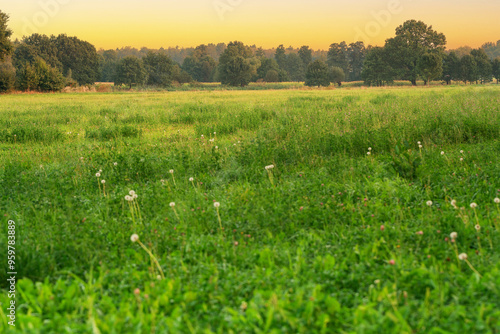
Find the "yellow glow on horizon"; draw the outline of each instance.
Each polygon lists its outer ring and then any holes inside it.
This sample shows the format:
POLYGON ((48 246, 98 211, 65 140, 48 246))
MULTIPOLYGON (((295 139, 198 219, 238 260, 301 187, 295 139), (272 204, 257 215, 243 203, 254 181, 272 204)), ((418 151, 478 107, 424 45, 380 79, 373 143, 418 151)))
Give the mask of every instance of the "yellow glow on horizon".
POLYGON ((350 3, 337 1, 317 0, 310 1, 290 0, 286 4, 273 0, 233 0, 179 1, 145 0, 141 3, 127 0, 120 1, 112 0, 24 0, 22 4, 15 2, 0 5, 0 9, 12 16, 9 25, 14 30, 14 38, 20 38, 25 34, 37 32, 47 35, 65 33, 90 42, 98 48, 118 48, 127 46, 155 48, 166 47, 189 47, 201 44, 216 43, 240 40, 247 44, 271 48, 281 45, 299 47, 307 44, 314 49, 327 49, 331 43, 345 41, 349 43, 362 39, 366 44, 383 45, 385 40, 393 36, 395 28, 408 19, 422 20, 447 36, 449 49, 465 45, 477 47, 486 42, 495 42, 500 39, 500 21, 496 18, 500 10, 500 2, 481 0, 475 2, 443 0, 438 2, 422 0, 417 3, 406 0, 362 0, 350 3), (390 13, 390 8, 397 9, 390 13))

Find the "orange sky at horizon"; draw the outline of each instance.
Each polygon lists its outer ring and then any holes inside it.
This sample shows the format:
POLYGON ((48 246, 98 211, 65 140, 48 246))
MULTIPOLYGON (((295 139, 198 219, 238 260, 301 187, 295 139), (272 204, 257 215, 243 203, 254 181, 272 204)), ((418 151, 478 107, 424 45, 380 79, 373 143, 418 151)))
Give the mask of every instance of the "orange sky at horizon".
POLYGON ((278 0, 202 0, 180 1, 146 0, 140 2, 109 0, 24 0, 22 4, 15 2, 0 4, 0 10, 10 15, 9 27, 14 31, 14 39, 36 32, 49 35, 64 33, 90 42, 98 48, 111 49, 128 46, 155 48, 166 47, 191 47, 202 44, 225 42, 240 40, 246 44, 272 48, 280 44, 297 47, 308 44, 311 48, 327 50, 331 43, 345 41, 349 43, 362 39, 366 44, 383 45, 385 40, 393 36, 396 27, 409 19, 421 20, 446 35, 449 49, 466 45, 479 48, 483 43, 500 41, 500 21, 496 17, 500 10, 500 1, 478 0, 474 2, 463 0, 420 1, 404 0, 359 0, 350 3, 324 0, 290 0, 284 5, 278 0))

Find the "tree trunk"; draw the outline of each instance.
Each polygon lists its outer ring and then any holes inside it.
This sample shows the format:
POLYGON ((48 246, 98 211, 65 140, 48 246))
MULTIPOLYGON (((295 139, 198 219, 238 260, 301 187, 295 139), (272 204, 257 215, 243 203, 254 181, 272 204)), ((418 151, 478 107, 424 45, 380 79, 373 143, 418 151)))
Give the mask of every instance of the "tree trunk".
POLYGON ((412 85, 413 86, 417 86, 416 79, 412 79, 410 80, 412 85))

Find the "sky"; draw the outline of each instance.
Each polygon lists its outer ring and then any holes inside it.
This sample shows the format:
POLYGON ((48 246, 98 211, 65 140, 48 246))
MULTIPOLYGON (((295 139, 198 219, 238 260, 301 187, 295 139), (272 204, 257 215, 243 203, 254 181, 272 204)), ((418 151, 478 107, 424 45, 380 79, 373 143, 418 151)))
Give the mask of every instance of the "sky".
POLYGON ((408 19, 420 20, 446 35, 449 49, 465 45, 477 47, 486 42, 495 42, 500 39, 500 0, 351 0, 290 0, 284 1, 270 0, 56 0, 0 0, 0 10, 10 15, 9 27, 13 30, 15 39, 35 32, 48 35, 64 33, 90 42, 98 48, 111 49, 127 46, 155 48, 166 47, 186 47, 237 40, 246 44, 272 48, 282 44, 295 47, 307 45, 314 49, 328 49, 330 44, 343 41, 349 43, 359 40, 372 45, 383 45, 386 39, 394 36, 395 28, 408 19))

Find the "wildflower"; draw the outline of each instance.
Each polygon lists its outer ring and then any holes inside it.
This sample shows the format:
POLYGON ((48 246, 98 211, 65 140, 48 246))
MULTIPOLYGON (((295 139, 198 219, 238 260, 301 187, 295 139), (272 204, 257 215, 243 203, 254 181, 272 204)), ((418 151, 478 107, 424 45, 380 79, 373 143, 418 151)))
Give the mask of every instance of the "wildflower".
POLYGON ((395 260, 393 259, 392 258, 389 262, 390 265, 395 265, 395 260))
POLYGON ((192 178, 191 176, 189 179, 190 182, 193 182, 194 180, 193 176, 192 178))
POLYGON ((479 225, 475 225, 475 228, 478 232, 481 228, 481 226, 479 225))
POLYGON ((132 197, 135 193, 135 191, 131 190, 129 192, 130 197, 131 195, 132 197))
POLYGON ((381 231, 384 231, 385 230, 385 226, 383 225, 381 225, 380 228, 381 231))
POLYGON ((269 165, 264 168, 267 170, 272 169, 276 166, 272 165, 269 165))
POLYGON ((465 152, 462 150, 460 150, 460 153, 463 154, 465 152))
POLYGON ((214 132, 214 135, 216 135, 216 132, 214 132))
POLYGON ((495 198, 494 201, 494 203, 499 204, 500 202, 500 198, 495 198))
POLYGON ((466 253, 462 253, 458 255, 458 258, 463 261, 464 259, 465 261, 468 257, 466 253))
POLYGON ((133 200, 133 197, 128 195, 126 195, 125 198, 126 201, 130 201, 129 202, 133 200))
POLYGON ((248 305, 246 302, 242 302, 240 306, 240 308, 243 312, 244 311, 247 309, 248 305))
POLYGON ((169 206, 170 204, 170 207, 173 207, 171 208, 175 207, 175 202, 170 202, 169 206))
POLYGON ((214 206, 215 208, 219 208, 220 207, 220 203, 218 202, 214 202, 214 206))
POLYGON ((132 199, 137 199, 138 197, 137 193, 136 195, 135 193, 132 197, 132 199))
POLYGON ((452 200, 451 203, 451 205, 455 208, 457 208, 456 203, 457 203, 456 200, 452 200))
POLYGON ((418 235, 423 235, 424 234, 423 231, 419 231, 415 233, 418 235))
POLYGON ((473 202, 473 203, 470 204, 470 207, 473 209, 477 208, 477 204, 473 202))
POLYGON ((234 244, 236 246, 240 245, 239 244, 239 242, 235 241, 234 244))
POLYGON ((101 183, 104 184, 107 182, 105 180, 101 180, 101 183))
POLYGON ((379 283, 380 285, 380 280, 378 279, 377 279, 373 282, 378 285, 379 283))
POLYGON ((94 175, 99 178, 101 175, 99 172, 94 175))
POLYGON ((132 234, 130 238, 133 243, 134 241, 134 243, 138 241, 139 240, 139 236, 136 234, 132 234))
POLYGON ((140 289, 138 288, 137 287, 134 291, 135 296, 136 295, 139 295, 140 293, 140 289))
POLYGON ((456 239, 458 236, 457 232, 452 232, 450 235, 451 239, 456 239))
POLYGON ((419 141, 416 143, 419 145, 421 145, 421 142, 419 141))
POLYGON ((113 165, 116 166, 119 164, 116 162, 114 162, 113 165))
POLYGON ((433 202, 429 200, 429 201, 426 202, 427 206, 429 206, 429 207, 433 205, 433 202))
POLYGON ((369 146, 368 151, 371 151, 373 149, 370 147, 369 146))
POLYGON ((174 172, 174 170, 172 168, 169 172, 169 173, 173 174, 174 172))
POLYGON ((371 155, 371 152, 367 152, 367 155, 371 155))
POLYGON ((423 146, 421 145, 419 145, 420 150, 423 146))
POLYGON ((215 146, 215 149, 218 149, 218 146, 215 146))
POLYGON ((444 155, 446 153, 443 151, 442 150, 441 155, 444 155))

